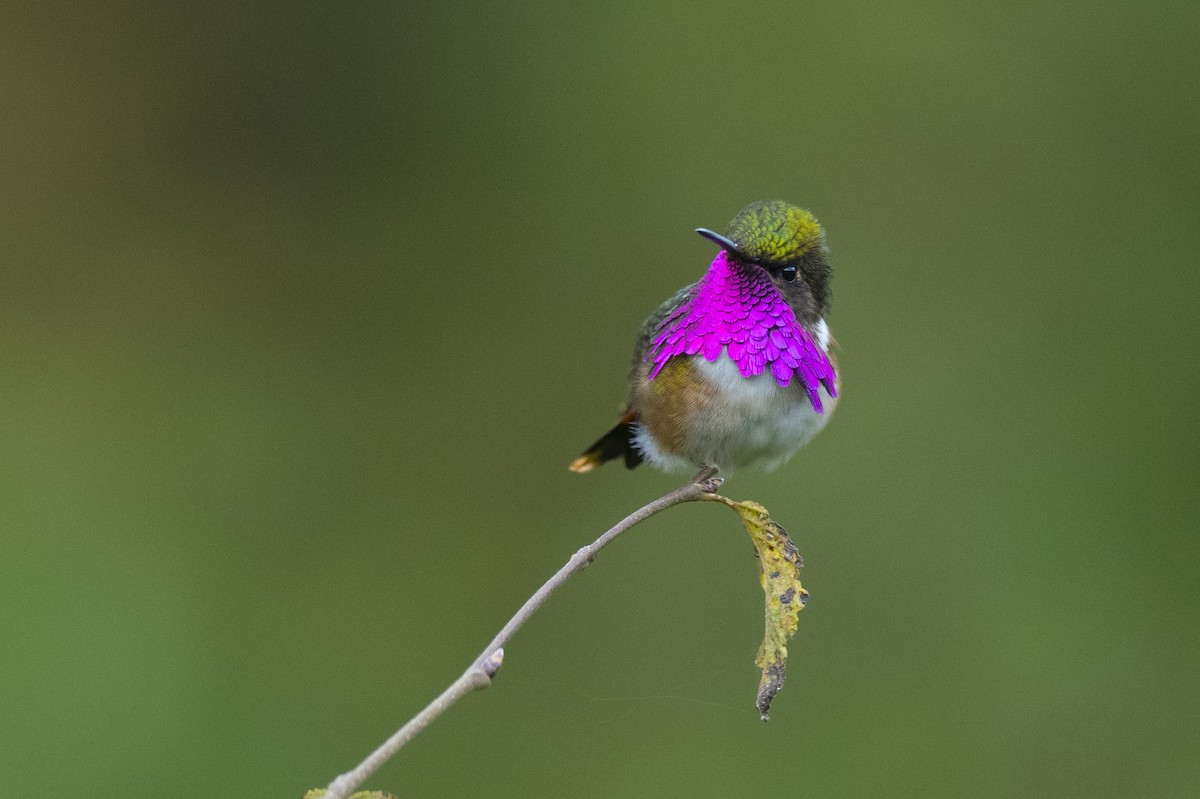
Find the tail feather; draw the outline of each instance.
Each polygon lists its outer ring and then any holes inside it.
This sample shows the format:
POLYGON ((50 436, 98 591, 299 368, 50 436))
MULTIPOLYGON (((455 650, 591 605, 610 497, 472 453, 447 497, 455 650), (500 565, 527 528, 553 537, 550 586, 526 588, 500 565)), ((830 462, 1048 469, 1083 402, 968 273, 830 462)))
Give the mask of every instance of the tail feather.
POLYGON ((627 468, 633 469, 643 461, 641 453, 633 443, 634 426, 636 422, 636 416, 632 411, 625 414, 615 426, 602 436, 569 465, 569 470, 576 473, 587 473, 608 461, 623 457, 627 468))

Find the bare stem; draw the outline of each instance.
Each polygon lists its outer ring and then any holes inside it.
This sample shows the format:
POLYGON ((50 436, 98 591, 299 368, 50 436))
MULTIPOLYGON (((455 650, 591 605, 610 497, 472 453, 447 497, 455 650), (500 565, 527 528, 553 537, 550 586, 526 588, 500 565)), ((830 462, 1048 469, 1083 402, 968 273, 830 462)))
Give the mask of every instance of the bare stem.
POLYGON ((504 647, 516 632, 567 579, 587 566, 602 549, 624 532, 652 516, 675 505, 709 498, 721 484, 714 468, 704 468, 692 481, 638 509, 607 531, 591 544, 580 549, 545 583, 531 596, 481 653, 467 670, 435 699, 363 760, 358 766, 334 779, 327 788, 324 799, 345 799, 413 738, 460 699, 476 690, 488 687, 503 661, 504 647))

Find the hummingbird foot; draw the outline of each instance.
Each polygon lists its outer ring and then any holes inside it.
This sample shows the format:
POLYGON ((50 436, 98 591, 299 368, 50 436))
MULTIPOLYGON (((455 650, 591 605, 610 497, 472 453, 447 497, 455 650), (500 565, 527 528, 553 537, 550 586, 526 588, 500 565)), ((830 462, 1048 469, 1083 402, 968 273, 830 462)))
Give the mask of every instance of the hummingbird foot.
POLYGON ((689 481, 694 484, 701 485, 707 493, 713 493, 723 482, 723 478, 718 477, 719 467, 712 465, 706 465, 689 481))

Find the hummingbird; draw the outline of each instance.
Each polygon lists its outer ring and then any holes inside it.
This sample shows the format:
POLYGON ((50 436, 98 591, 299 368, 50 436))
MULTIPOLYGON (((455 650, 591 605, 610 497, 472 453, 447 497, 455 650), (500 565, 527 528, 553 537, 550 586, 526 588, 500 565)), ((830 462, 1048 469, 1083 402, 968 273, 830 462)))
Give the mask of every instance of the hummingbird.
POLYGON ((584 473, 619 457, 630 470, 644 461, 668 471, 716 468, 727 474, 746 467, 776 469, 826 425, 838 399, 840 380, 830 349, 832 339, 825 318, 830 308, 831 268, 824 230, 811 212, 782 201, 757 201, 740 210, 723 235, 702 227, 695 232, 721 248, 703 277, 666 300, 643 324, 634 351, 627 407, 617 423, 568 466, 572 472, 584 473))

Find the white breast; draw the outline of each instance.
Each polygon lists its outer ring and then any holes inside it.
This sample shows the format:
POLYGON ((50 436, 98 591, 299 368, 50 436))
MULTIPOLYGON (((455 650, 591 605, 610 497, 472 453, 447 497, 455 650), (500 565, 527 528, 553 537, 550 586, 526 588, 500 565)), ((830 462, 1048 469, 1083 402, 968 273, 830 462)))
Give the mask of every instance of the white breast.
POLYGON ((719 385, 727 407, 711 407, 695 427, 695 450, 709 454, 710 460, 726 472, 747 466, 771 470, 781 465, 826 425, 835 402, 822 387, 818 392, 825 412, 816 413, 801 386, 795 382, 782 388, 768 372, 747 378, 742 376, 734 362, 723 357, 711 362, 698 358, 694 364, 704 378, 719 385))
MULTIPOLYGON (((676 453, 665 452, 644 427, 635 429, 635 443, 649 462, 671 471, 682 471, 700 464, 714 464, 727 474, 744 467, 752 467, 770 470, 780 466, 827 424, 836 402, 822 386, 818 391, 825 412, 816 413, 798 380, 785 387, 779 386, 769 371, 749 378, 742 376, 734 362, 723 354, 716 361, 708 361, 699 355, 690 358, 700 378, 713 385, 713 396, 720 398, 695 411, 691 417, 686 440, 676 453)), ((818 344, 827 345, 829 332, 823 323, 815 331, 818 344)))

